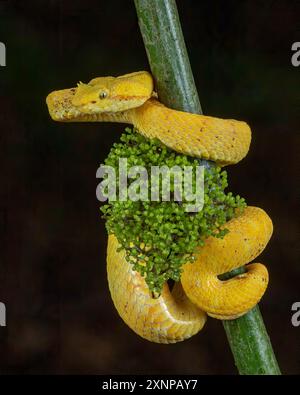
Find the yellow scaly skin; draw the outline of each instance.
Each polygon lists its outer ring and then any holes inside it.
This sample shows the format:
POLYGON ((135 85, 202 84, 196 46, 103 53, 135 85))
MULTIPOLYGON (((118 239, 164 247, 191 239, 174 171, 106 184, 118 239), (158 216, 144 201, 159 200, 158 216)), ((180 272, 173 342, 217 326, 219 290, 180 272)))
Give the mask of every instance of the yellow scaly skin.
POLYGON ((124 252, 116 252, 119 245, 115 235, 110 235, 108 239, 107 258, 107 268, 109 288, 115 306, 120 315, 127 325, 139 335, 150 341, 160 343, 173 343, 181 341, 190 337, 199 332, 206 322, 206 314, 195 306, 188 298, 184 292, 180 283, 176 283, 171 293, 167 284, 163 286, 162 292, 159 298, 153 298, 143 277, 137 272, 132 270, 132 265, 125 260, 124 252))
POLYGON ((253 263, 246 266, 247 272, 225 281, 219 280, 217 276, 240 267, 254 260, 263 250, 267 244, 273 232, 272 222, 268 215, 260 208, 248 206, 241 215, 227 222, 225 226, 230 232, 222 239, 211 237, 207 238, 204 246, 197 249, 195 262, 184 265, 181 280, 183 288, 190 300, 209 315, 219 319, 229 319, 236 318, 255 306, 264 293, 268 283, 268 271, 264 265, 257 263, 253 263))
MULTIPOLYGON (((257 263, 246 266, 248 272, 226 281, 219 281, 218 275, 247 264, 259 255, 268 242, 272 234, 272 221, 264 211, 255 207, 247 207, 243 212, 224 226, 231 231, 222 239, 210 237, 206 240, 205 245, 195 252, 196 256, 195 262, 184 265, 181 280, 171 292, 166 283, 159 298, 154 299, 149 291, 144 279, 138 273, 133 271, 131 265, 126 261, 122 252, 117 252, 118 242, 113 234, 108 237, 107 269, 110 292, 117 311, 128 326, 145 339, 160 343, 173 343, 189 338, 202 329, 206 319, 206 314, 219 319, 231 319, 241 316, 257 304, 267 288, 268 280, 268 270, 261 264, 257 263)), ((47 103, 51 117, 56 121, 67 122, 119 122, 133 124, 141 134, 149 138, 157 138, 167 146, 180 153, 215 161, 220 165, 235 164, 247 155, 251 139, 251 130, 245 122, 221 119, 177 111, 167 108, 157 101, 153 92, 153 80, 148 72, 137 72, 118 77, 102 77, 93 79, 87 84, 79 83, 77 87, 53 92, 47 96, 47 103)))
POLYGON ((55 121, 68 122, 119 122, 133 124, 141 134, 149 138, 158 138, 162 143, 180 153, 214 161, 221 165, 235 164, 247 155, 251 140, 251 130, 245 122, 233 120, 227 120, 201 115, 187 113, 170 109, 166 107, 152 97, 153 91, 153 83, 151 75, 145 72, 139 72, 115 78, 107 77, 95 78, 87 84, 80 83, 77 88, 55 91, 46 98, 50 114, 55 121), (99 94, 107 94, 102 100, 99 94))

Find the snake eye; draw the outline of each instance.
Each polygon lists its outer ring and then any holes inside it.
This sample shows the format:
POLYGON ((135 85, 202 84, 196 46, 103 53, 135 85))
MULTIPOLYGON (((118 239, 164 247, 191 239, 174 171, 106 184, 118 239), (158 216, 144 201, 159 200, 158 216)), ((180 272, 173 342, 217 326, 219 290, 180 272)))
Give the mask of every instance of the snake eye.
POLYGON ((103 91, 101 93, 100 91, 99 98, 101 99, 105 99, 107 96, 107 92, 103 91))

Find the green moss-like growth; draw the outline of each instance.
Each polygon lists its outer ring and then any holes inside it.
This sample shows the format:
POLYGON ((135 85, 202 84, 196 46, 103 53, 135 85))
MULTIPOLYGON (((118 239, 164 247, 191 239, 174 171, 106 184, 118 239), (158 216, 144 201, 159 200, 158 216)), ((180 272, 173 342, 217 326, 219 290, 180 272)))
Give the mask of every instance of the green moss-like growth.
MULTIPOLYGON (((216 166, 205 167, 204 176, 204 205, 202 210, 197 212, 186 212, 187 201, 183 198, 182 203, 174 201, 109 201, 101 209, 104 214, 107 229, 110 234, 115 234, 121 246, 126 252, 126 259, 133 264, 133 268, 143 275, 150 289, 155 295, 159 295, 163 284, 170 279, 179 281, 183 264, 194 259, 193 254, 196 247, 204 244, 204 240, 209 236, 222 237, 227 233, 226 229, 220 229, 228 220, 234 217, 235 210, 244 208, 246 204, 243 198, 224 192, 227 185, 227 173, 216 166)), ((151 173, 150 166, 192 166, 194 170, 199 164, 199 160, 172 151, 157 140, 150 140, 127 128, 125 133, 121 136, 121 143, 115 143, 104 163, 113 167, 118 175, 119 158, 127 158, 128 168, 135 165, 143 166, 151 173)), ((194 176, 193 181, 193 189, 196 181, 194 176)), ((149 190, 152 185, 149 179, 149 190)), ((160 198, 162 197, 160 187, 160 198)))

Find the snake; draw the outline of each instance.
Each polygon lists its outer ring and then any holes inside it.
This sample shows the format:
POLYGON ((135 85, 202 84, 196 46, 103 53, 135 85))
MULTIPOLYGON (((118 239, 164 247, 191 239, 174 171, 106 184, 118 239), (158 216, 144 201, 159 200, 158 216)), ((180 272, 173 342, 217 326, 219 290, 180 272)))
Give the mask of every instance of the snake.
MULTIPOLYGON (((140 273, 133 270, 132 264, 127 261, 116 237, 112 234, 108 235, 107 256, 107 277, 112 300, 120 316, 133 331, 144 339, 157 343, 167 344, 182 341, 198 333, 204 326, 208 316, 223 320, 232 320, 244 315, 256 305, 265 293, 269 280, 268 271, 264 264, 252 261, 264 250, 272 235, 273 228, 272 220, 262 208, 248 206, 224 225, 229 231, 223 238, 208 237, 203 246, 197 248, 194 261, 184 264, 180 280, 171 289, 166 281, 160 295, 155 298, 140 273), (245 272, 229 279, 221 280, 220 275, 241 267, 245 267, 245 272)), ((145 70, 116 77, 110 76, 93 78, 89 83, 79 82, 76 87, 53 91, 47 96, 46 101, 51 119, 60 122, 115 122, 132 124, 138 132, 147 138, 156 138, 168 147, 183 154, 216 162, 220 166, 236 164, 247 155, 251 141, 251 129, 246 122, 196 114, 171 109, 159 102, 152 75, 145 70)))

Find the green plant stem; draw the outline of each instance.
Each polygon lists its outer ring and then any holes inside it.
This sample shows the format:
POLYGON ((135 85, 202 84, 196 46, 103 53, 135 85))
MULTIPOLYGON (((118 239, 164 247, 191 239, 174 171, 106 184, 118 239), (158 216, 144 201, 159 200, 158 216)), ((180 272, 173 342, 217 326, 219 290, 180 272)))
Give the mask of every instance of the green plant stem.
POLYGON ((233 354, 237 368, 240 374, 255 375, 280 375, 281 373, 275 356, 272 347, 271 343, 260 312, 259 306, 257 305, 245 315, 237 319, 233 320, 223 321, 223 325, 233 354))
MULTIPOLYGON (((170 108, 195 113, 202 114, 202 111, 191 68, 181 27, 175 0, 135 0, 135 4, 140 28, 158 95, 160 101, 170 108)), ((258 307, 257 306, 242 317, 234 320, 223 321, 224 328, 235 360, 236 365, 240 374, 267 374, 278 375, 280 371, 273 350, 258 307)), ((212 165, 207 161, 206 166, 212 165)), ((235 271, 234 275, 239 274, 235 271)))
POLYGON ((153 77, 155 81, 155 85, 160 101, 170 108, 183 111, 202 114, 202 111, 192 72, 186 48, 175 1, 155 0, 151 1, 143 0, 135 0, 135 4, 138 16, 139 24, 153 77))

